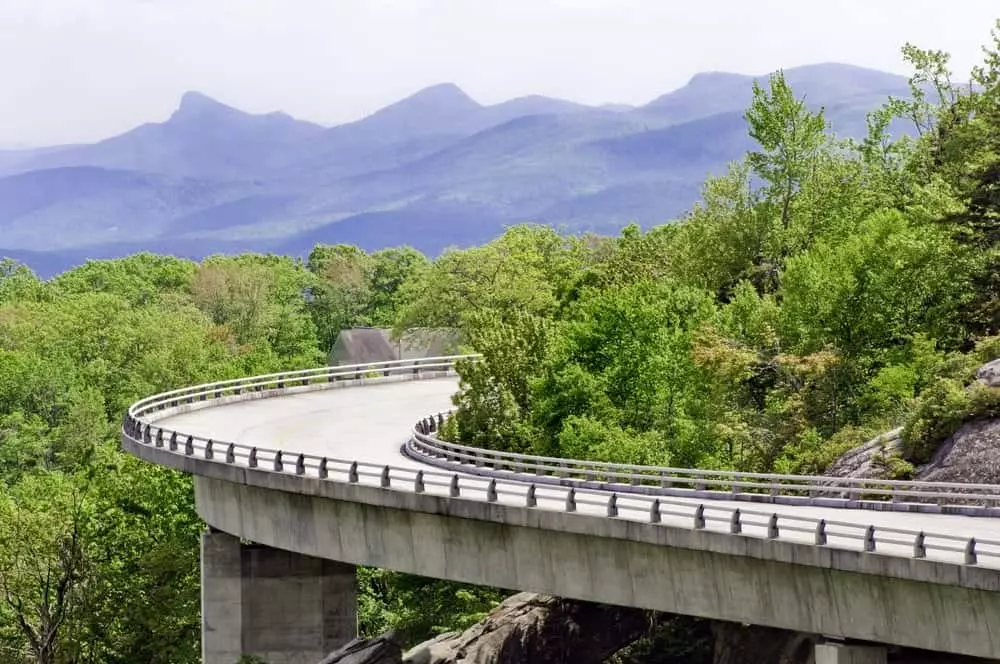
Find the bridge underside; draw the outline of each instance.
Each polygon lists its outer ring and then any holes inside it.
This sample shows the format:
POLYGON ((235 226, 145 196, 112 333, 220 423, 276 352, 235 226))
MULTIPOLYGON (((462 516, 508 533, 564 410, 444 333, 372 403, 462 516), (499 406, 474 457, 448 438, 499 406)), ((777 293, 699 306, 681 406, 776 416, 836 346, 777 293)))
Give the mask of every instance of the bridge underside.
POLYGON ((1000 615, 1000 594, 985 581, 963 577, 977 572, 954 566, 770 541, 569 514, 383 491, 373 487, 324 485, 324 491, 348 491, 350 496, 315 495, 283 490, 283 476, 263 477, 257 487, 236 480, 198 476, 195 480, 198 511, 212 527, 275 548, 342 563, 370 565, 432 577, 619 605, 782 628, 802 632, 991 658, 1000 652, 1000 634, 991 634, 990 626, 1000 615))

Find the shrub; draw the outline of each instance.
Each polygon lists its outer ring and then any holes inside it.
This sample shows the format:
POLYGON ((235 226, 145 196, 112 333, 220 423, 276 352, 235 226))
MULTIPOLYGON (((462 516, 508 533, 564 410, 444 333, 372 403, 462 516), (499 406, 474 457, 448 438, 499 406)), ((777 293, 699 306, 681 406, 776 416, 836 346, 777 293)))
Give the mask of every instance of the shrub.
POLYGON ((934 382, 921 394, 914 411, 907 420, 902 431, 903 459, 915 463, 925 463, 930 460, 940 444, 955 432, 972 414, 973 405, 971 396, 976 390, 967 392, 960 381, 943 377, 934 382))
POLYGON ((1000 419, 1000 388, 995 388, 976 382, 966 389, 962 387, 961 382, 953 379, 939 379, 920 396, 915 410, 907 420, 902 433, 903 458, 914 463, 927 463, 941 444, 967 422, 981 418, 1000 419))
POLYGON ((872 457, 872 466, 878 469, 880 478, 895 480, 909 480, 913 479, 915 471, 915 467, 897 454, 886 455, 884 450, 882 450, 872 457))
POLYGON ((775 470, 780 473, 811 475, 820 475, 826 472, 829 467, 848 451, 865 443, 878 435, 886 427, 872 426, 861 427, 846 426, 827 439, 823 439, 812 429, 808 430, 784 450, 782 457, 778 459, 775 470))

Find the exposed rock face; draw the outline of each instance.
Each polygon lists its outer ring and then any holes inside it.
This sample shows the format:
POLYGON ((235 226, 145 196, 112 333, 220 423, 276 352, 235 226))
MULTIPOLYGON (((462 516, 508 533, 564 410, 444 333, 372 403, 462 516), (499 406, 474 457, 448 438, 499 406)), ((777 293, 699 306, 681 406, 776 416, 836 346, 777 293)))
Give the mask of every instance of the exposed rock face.
MULTIPOLYGON (((967 423, 941 445, 929 463, 916 467, 914 475, 915 480, 970 483, 1000 484, 1000 420, 981 419, 967 423)), ((899 430, 894 430, 851 450, 838 459, 828 470, 826 474, 833 477, 882 478, 879 459, 896 453, 900 450, 899 430)))
POLYGON ((847 452, 831 465, 826 474, 833 477, 879 478, 883 470, 877 460, 881 457, 891 456, 899 453, 901 449, 901 428, 898 428, 877 437, 847 452))
POLYGON ((529 593, 520 593, 506 600, 484 620, 462 633, 448 633, 416 647, 405 654, 403 661, 409 664, 507 664, 599 664, 615 652, 644 634, 650 625, 649 613, 636 609, 604 606, 529 593))
POLYGON ((1000 484, 1000 420, 987 419, 969 422, 963 426, 940 446, 930 462, 917 468, 916 479, 932 481, 1000 484))
POLYGON ((1000 359, 997 359, 985 364, 977 370, 977 379, 981 382, 990 387, 1000 387, 1000 359))
POLYGON ((396 635, 391 632, 372 639, 356 639, 324 658, 319 664, 399 664, 402 660, 402 649, 397 640, 396 635))

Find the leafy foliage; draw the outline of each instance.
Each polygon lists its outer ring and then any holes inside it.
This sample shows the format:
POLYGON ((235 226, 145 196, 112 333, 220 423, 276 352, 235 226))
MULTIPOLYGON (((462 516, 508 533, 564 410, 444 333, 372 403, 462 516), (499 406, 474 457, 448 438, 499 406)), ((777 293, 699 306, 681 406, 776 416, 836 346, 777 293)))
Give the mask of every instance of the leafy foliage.
MULTIPOLYGON (((877 460, 891 477, 909 477, 965 420, 1000 416, 1000 390, 971 384, 976 365, 1000 355, 1000 26, 968 88, 953 85, 946 54, 906 46, 903 57, 915 68, 910 99, 892 99, 870 116, 864 141, 843 141, 829 132, 823 112, 811 112, 779 73, 755 89, 745 120, 758 148, 704 185, 702 201, 677 223, 644 231, 630 225, 618 237, 566 236, 538 225, 515 225, 493 242, 468 249, 450 249, 433 261, 406 247, 367 253, 351 245, 318 245, 305 262, 274 255, 215 256, 199 263, 145 253, 114 261, 93 261, 45 283, 15 261, 0 261, 0 659, 18 664, 192 663, 198 659, 198 521, 188 478, 120 454, 115 437, 122 412, 138 397, 187 384, 319 364, 344 327, 452 328, 483 360, 460 365, 461 387, 445 435, 488 448, 634 463, 820 474, 843 452, 887 429, 903 423, 904 456, 877 460), (911 122, 917 137, 895 139, 889 129, 911 122)), ((398 627, 410 643, 478 621, 502 593, 365 568, 361 572, 360 623, 365 635, 398 627)), ((618 659, 633 662, 659 648, 664 662, 706 656, 704 625, 675 621, 618 659)))

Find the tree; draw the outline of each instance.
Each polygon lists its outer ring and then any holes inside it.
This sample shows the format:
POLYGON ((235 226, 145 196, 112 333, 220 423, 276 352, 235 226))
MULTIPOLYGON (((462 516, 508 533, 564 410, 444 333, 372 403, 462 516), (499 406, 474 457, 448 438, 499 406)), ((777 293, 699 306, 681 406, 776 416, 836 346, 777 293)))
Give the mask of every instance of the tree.
POLYGON ((321 347, 329 352, 342 330, 362 326, 368 326, 371 322, 368 310, 372 294, 369 279, 372 261, 364 251, 353 245, 340 244, 336 245, 317 245, 310 254, 306 266, 315 277, 309 291, 309 309, 319 333, 321 347))
POLYGON ((71 650, 76 644, 63 640, 68 626, 77 618, 82 605, 83 584, 90 562, 88 558, 89 536, 87 528, 90 507, 86 492, 58 472, 27 476, 0 498, 0 590, 3 594, 4 609, 0 612, 17 624, 17 639, 7 635, 6 650, 15 658, 26 652, 37 664, 54 664, 64 656, 71 661, 71 650))
MULTIPOLYGON (((768 91, 754 81, 752 102, 745 116, 749 127, 749 135, 760 144, 761 150, 749 153, 747 160, 754 173, 765 182, 765 200, 779 209, 779 230, 787 233, 792 226, 793 205, 797 194, 805 181, 812 173, 827 141, 826 130, 827 126, 822 110, 817 113, 810 112, 803 101, 796 97, 780 71, 770 77, 768 91)), ((787 255, 792 248, 786 239, 781 248, 781 257, 787 255)))
POLYGON ((490 311, 497 312, 501 317, 510 312, 521 311, 538 315, 550 315, 575 287, 580 270, 587 260, 587 250, 583 243, 561 236, 550 228, 536 225, 512 226, 499 238, 485 245, 464 250, 447 249, 420 278, 408 283, 400 292, 406 302, 396 323, 397 330, 413 327, 437 327, 466 328, 468 317, 490 311))

